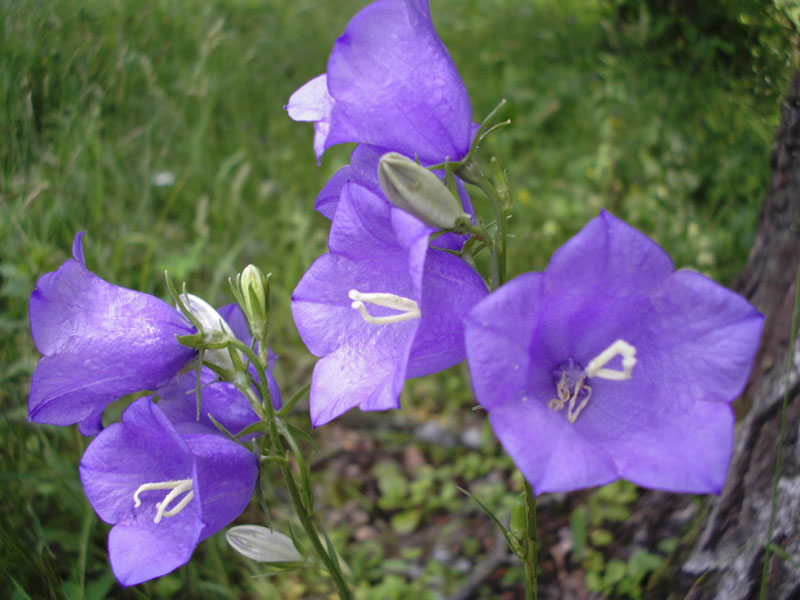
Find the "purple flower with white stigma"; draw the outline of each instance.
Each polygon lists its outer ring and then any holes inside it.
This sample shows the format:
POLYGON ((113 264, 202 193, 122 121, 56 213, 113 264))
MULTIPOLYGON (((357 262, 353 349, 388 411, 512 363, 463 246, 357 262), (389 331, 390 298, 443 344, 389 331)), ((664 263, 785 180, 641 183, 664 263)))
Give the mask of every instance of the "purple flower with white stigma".
POLYGON ((316 426, 326 423, 355 406, 365 410, 382 410, 399 407, 398 396, 406 379, 436 372, 460 362, 465 356, 462 319, 469 309, 487 293, 485 284, 474 269, 454 255, 428 247, 429 235, 433 230, 402 210, 390 206, 384 199, 357 185, 349 184, 344 188, 329 238, 330 252, 315 261, 299 283, 292 296, 292 312, 300 335, 312 354, 321 357, 314 369, 310 397, 312 423, 316 426))
POLYGON ((150 398, 141 398, 132 403, 123 414, 121 422, 113 424, 99 434, 88 447, 81 461, 80 474, 87 498, 101 519, 113 525, 108 538, 109 559, 114 574, 123 586, 135 585, 166 574, 188 562, 197 544, 233 521, 246 507, 252 495, 258 474, 257 460, 250 451, 218 434, 179 434, 150 398))
POLYGON ((467 154, 473 134, 471 106, 466 89, 446 48, 435 32, 427 0, 377 0, 362 10, 351 20, 342 36, 338 38, 328 62, 326 73, 311 80, 292 95, 287 106, 291 119, 315 122, 314 150, 318 158, 332 145, 347 142, 366 143, 413 157, 417 156, 423 164, 436 164, 448 157, 455 162, 467 154))
POLYGON ((83 233, 78 233, 73 244, 73 256, 55 272, 47 273, 40 278, 31 296, 29 308, 31 330, 36 347, 43 355, 33 374, 28 406, 30 420, 39 423, 62 425, 78 423, 82 434, 93 435, 102 429, 102 412, 107 405, 122 396, 143 390, 152 390, 164 385, 196 356, 195 351, 180 344, 175 336, 193 334, 195 330, 178 311, 156 297, 110 284, 86 269, 81 240, 83 233))
POLYGON ((494 431, 536 493, 574 490, 623 478, 646 487, 690 493, 720 492, 724 482, 732 448, 734 416, 729 404, 744 388, 759 341, 763 317, 747 301, 695 271, 675 270, 670 259, 657 243, 604 211, 554 254, 545 272, 519 275, 476 305, 466 318, 467 356, 476 397, 488 413, 494 431))

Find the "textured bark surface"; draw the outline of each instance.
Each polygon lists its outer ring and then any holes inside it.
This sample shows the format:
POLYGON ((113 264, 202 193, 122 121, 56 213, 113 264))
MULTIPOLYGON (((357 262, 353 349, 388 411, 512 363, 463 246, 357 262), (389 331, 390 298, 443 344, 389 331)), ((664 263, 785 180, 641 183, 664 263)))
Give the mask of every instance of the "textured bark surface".
MULTIPOLYGON (((778 444, 781 407, 786 389, 791 321, 800 251, 800 71, 795 78, 783 106, 781 122, 772 151, 772 181, 761 210, 756 240, 744 271, 734 288, 748 298, 766 316, 762 341, 748 386, 737 409, 740 416, 732 461, 726 485, 721 495, 709 501, 707 518, 700 521, 702 529, 690 537, 693 541, 683 555, 673 558, 673 569, 650 582, 649 598, 719 599, 736 600, 758 597, 763 565, 765 543, 769 525, 774 470, 778 444)), ((773 542, 797 561, 800 556, 800 445, 797 440, 800 414, 800 344, 796 344, 789 382, 789 399, 773 542)), ((676 526, 696 506, 691 500, 653 492, 643 497, 635 516, 651 536, 658 530, 676 526)), ((770 600, 800 598, 800 570, 773 553, 770 559, 767 596, 770 600)))

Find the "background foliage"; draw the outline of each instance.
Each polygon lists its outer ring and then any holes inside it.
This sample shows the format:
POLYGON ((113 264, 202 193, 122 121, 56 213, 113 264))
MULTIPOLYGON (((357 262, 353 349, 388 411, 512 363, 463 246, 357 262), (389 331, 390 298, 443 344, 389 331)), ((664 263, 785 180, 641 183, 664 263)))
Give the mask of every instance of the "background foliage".
MULTIPOLYGON (((87 229, 86 256, 90 268, 109 281, 164 296, 163 270, 212 302, 227 303, 227 279, 251 262, 273 273, 273 347, 281 356, 276 376, 287 394, 307 381, 313 362, 297 337, 287 308, 291 290, 314 258, 326 249, 327 221, 310 210, 318 189, 347 158, 350 148, 333 149, 317 168, 311 147, 312 127, 291 122, 281 108, 294 89, 323 70, 334 40, 364 0, 149 0, 0 0, 0 243, 0 436, 4 440, 0 482, 0 569, 15 598, 168 597, 176 592, 207 597, 327 597, 328 585, 313 570, 279 575, 234 555, 219 535, 202 544, 191 564, 162 579, 125 592, 116 587, 105 557, 106 528, 84 500, 76 468, 86 442, 75 430, 27 424, 26 392, 37 357, 28 333, 27 300, 37 278, 66 260, 75 231, 87 229)), ((432 0, 434 20, 469 89, 478 121, 504 96, 513 126, 486 143, 484 158, 495 153, 508 168, 516 197, 509 273, 544 268, 552 251, 604 207, 653 236, 676 261, 728 284, 744 264, 755 230, 757 210, 769 176, 768 156, 782 94, 796 62, 793 44, 800 10, 792 1, 728 0, 716 3, 664 0, 432 0)), ((314 432, 321 445, 314 461, 323 516, 331 521, 362 598, 435 598, 457 589, 492 543, 491 526, 455 486, 464 486, 502 514, 521 484, 474 405, 463 371, 458 369, 407 385, 402 413, 352 416, 314 432)), ((572 543, 569 559, 590 590, 634 598, 674 544, 668 539, 662 548, 614 548, 613 524, 624 519, 638 492, 631 486, 545 501, 543 534, 556 542, 565 531, 572 543)), ((521 574, 512 566, 481 588, 487 598, 513 589, 521 574)), ((281 489, 267 489, 277 523, 287 518, 281 489)), ((255 504, 240 521, 261 522, 255 504)), ((553 577, 555 567, 546 555, 543 569, 553 577)), ((308 428, 308 418, 299 410, 296 423, 308 428)))

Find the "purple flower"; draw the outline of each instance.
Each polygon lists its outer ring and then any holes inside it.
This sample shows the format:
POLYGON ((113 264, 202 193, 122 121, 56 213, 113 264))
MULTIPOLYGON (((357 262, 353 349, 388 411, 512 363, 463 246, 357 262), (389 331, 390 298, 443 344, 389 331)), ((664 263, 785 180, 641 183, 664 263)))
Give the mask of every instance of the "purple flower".
POLYGON ((454 255, 428 247, 429 235, 433 230, 402 210, 393 208, 382 198, 352 183, 345 186, 332 226, 329 243, 330 252, 317 259, 300 281, 292 296, 292 311, 300 336, 313 354, 323 358, 315 365, 310 395, 312 424, 323 425, 356 405, 363 410, 381 410, 399 407, 398 396, 406 379, 436 372, 460 362, 465 356, 461 319, 474 304, 487 294, 485 284, 471 267, 454 255))
POLYGON ((427 0, 377 0, 362 10, 351 20, 342 36, 336 41, 325 73, 311 80, 291 96, 286 109, 294 120, 315 122, 314 150, 318 158, 331 146, 345 142, 365 143, 419 158, 423 164, 437 164, 447 157, 455 161, 466 156, 472 137, 471 106, 465 87, 447 50, 435 32, 427 0))
POLYGON ((729 404, 744 388, 759 340, 763 316, 741 297, 696 272, 675 269, 667 254, 649 238, 604 211, 555 253, 544 273, 528 273, 514 279, 475 306, 466 319, 467 356, 476 397, 488 413, 495 433, 537 493, 573 490, 625 478, 645 487, 692 493, 719 492, 724 482, 732 448, 734 416, 729 404))
POLYGON ((78 233, 73 244, 73 258, 65 262, 57 271, 43 275, 32 293, 29 308, 31 330, 36 347, 44 355, 34 371, 29 399, 29 419, 34 422, 61 425, 78 424, 83 434, 93 435, 102 429, 101 417, 103 410, 109 403, 126 394, 155 389, 167 383, 196 355, 195 351, 180 344, 175 337, 194 333, 194 329, 177 310, 155 297, 111 284, 86 269, 81 242, 83 233, 78 233))
POLYGON ((133 402, 123 414, 121 423, 112 424, 92 441, 81 460, 80 475, 88 500, 101 519, 113 525, 107 542, 112 571, 123 586, 130 586, 161 576, 188 562, 198 543, 226 526, 242 512, 250 500, 258 474, 258 465, 255 456, 245 448, 215 433, 179 434, 157 406, 147 397, 133 402))

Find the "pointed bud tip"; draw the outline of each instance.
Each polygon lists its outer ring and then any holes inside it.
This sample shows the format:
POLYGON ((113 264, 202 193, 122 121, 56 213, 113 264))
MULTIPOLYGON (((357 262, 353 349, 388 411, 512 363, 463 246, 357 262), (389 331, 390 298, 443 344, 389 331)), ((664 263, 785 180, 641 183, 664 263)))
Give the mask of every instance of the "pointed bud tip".
POLYGON ((381 187, 388 200, 395 206, 413 215, 426 224, 441 229, 453 229, 465 215, 460 203, 434 173, 404 155, 391 151, 380 158, 378 168, 378 174, 381 187))

